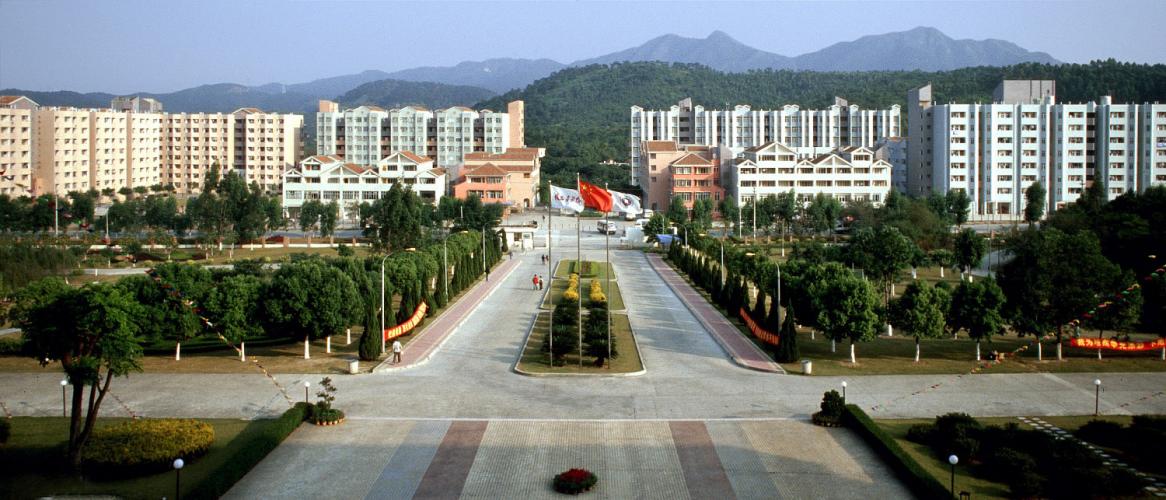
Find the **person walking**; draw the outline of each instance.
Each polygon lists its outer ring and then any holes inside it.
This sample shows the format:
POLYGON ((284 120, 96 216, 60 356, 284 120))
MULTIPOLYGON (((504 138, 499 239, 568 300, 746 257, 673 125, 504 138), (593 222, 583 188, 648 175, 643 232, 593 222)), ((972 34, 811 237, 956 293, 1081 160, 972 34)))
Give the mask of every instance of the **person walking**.
POLYGON ((534 274, 532 277, 532 281, 533 289, 540 289, 540 278, 538 274, 534 274))
POLYGON ((544 282, 542 277, 540 276, 542 275, 538 275, 537 279, 538 287, 539 290, 543 290, 544 286, 544 282))
POLYGON ((402 354, 402 345, 398 340, 394 340, 392 345, 393 359, 393 363, 400 363, 402 354))

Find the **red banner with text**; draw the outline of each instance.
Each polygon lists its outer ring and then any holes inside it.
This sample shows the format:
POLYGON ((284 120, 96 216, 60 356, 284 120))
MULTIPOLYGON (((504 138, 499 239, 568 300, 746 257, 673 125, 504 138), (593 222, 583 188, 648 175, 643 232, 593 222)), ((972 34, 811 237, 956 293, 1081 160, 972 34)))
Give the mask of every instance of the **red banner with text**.
POLYGON ((1166 348, 1166 339, 1162 338, 1147 342, 1125 341, 1120 341, 1108 339, 1074 338, 1070 340, 1070 346, 1075 347, 1094 349, 1100 349, 1131 352, 1142 351, 1146 351, 1166 348))
POLYGON ((384 340, 388 341, 406 334, 410 332, 415 327, 420 324, 426 313, 428 307, 426 302, 421 302, 411 317, 405 321, 393 327, 384 330, 384 340))
POLYGON ((759 339, 764 342, 771 345, 778 345, 780 337, 760 327, 749 315, 745 308, 741 308, 740 312, 740 316, 747 326, 752 334, 759 339))

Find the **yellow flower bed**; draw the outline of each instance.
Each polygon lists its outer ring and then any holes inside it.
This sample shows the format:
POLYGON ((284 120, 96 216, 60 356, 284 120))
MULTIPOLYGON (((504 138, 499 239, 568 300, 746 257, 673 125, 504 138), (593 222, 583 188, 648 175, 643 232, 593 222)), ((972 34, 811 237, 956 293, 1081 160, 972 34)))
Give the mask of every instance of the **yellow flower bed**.
POLYGON ((89 442, 83 450, 82 459, 89 467, 108 472, 133 475, 151 473, 168 469, 175 458, 187 460, 201 455, 208 450, 214 441, 214 429, 210 424, 192 419, 147 419, 124 422, 95 430, 89 442))
POLYGON ((568 286, 563 295, 563 299, 574 301, 579 301, 579 285, 578 287, 579 278, 578 274, 572 273, 569 277, 568 286))
POLYGON ((606 302, 607 298, 603 292, 601 285, 597 279, 591 279, 589 298, 591 302, 595 303, 602 302, 606 302))

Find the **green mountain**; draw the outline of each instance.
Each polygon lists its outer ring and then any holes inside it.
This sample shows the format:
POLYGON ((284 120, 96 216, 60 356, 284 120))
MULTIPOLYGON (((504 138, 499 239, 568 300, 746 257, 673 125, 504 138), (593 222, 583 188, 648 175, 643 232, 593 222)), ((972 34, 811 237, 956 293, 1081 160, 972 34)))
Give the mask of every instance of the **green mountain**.
MULTIPOLYGON (((411 105, 418 105, 434 108, 443 108, 453 106, 468 106, 496 95, 493 91, 478 87, 425 82, 419 82, 385 79, 363 84, 341 95, 337 100, 345 107, 352 107, 369 104, 389 108, 411 105)), ((505 104, 493 109, 505 109, 505 104)))

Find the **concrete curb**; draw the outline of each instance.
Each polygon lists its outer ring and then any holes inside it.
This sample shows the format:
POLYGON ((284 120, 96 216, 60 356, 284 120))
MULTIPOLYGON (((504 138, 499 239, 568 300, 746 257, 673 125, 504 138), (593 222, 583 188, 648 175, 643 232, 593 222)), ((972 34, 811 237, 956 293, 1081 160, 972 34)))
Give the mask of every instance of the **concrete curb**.
MULTIPOLYGON (((472 313, 476 310, 477 306, 489 298, 501 287, 501 283, 507 279, 513 271, 520 266, 516 263, 509 270, 505 271, 495 283, 492 289, 486 293, 472 309, 454 323, 449 334, 445 335, 433 348, 428 354, 414 362, 403 366, 385 366, 389 363, 389 359, 387 359, 374 368, 371 373, 387 373, 406 370, 423 365, 429 361, 453 336, 453 331, 459 328, 472 313)), ((433 319, 435 321, 446 313, 444 313, 433 319)))
MULTIPOLYGON (((523 370, 519 367, 523 355, 529 345, 530 339, 533 333, 533 329, 538 320, 538 313, 544 311, 541 306, 546 297, 550 292, 550 286, 545 288, 544 296, 540 301, 538 309, 532 320, 527 332, 523 347, 519 352, 512 367, 512 371, 520 375, 531 377, 544 378, 562 377, 566 378, 579 377, 613 378, 642 376, 648 372, 644 363, 642 353, 634 332, 632 332, 632 337, 642 369, 636 372, 632 372, 609 374, 600 374, 564 373, 560 374, 554 373, 536 373, 523 370)), ((619 311, 609 311, 609 313, 614 313, 619 311)), ((554 265, 557 269, 558 264, 554 265)))
MULTIPOLYGON (((689 311, 706 330, 709 336, 713 338, 726 354, 735 364, 743 368, 764 373, 776 373, 789 375, 777 362, 772 363, 777 367, 777 370, 768 370, 748 365, 740 358, 733 353, 725 341, 720 338, 718 334, 713 333, 714 329, 712 325, 705 320, 696 310, 694 305, 689 302, 664 276, 656 264, 648 256, 650 266, 673 292, 689 311)), ((755 349, 758 348, 749 341, 750 345, 755 349)), ((668 265, 663 263, 663 259, 661 256, 661 264, 668 265)), ((716 313, 720 314, 719 309, 716 313)))

